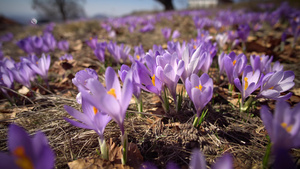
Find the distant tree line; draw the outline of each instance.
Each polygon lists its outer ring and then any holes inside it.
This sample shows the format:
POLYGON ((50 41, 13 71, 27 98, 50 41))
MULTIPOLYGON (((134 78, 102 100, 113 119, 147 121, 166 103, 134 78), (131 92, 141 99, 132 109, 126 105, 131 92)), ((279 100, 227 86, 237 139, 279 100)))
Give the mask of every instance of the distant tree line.
POLYGON ((65 21, 69 19, 75 19, 86 16, 83 7, 84 0, 32 0, 32 7, 38 12, 42 19, 53 21, 51 20, 56 20, 54 21, 60 20, 65 21))

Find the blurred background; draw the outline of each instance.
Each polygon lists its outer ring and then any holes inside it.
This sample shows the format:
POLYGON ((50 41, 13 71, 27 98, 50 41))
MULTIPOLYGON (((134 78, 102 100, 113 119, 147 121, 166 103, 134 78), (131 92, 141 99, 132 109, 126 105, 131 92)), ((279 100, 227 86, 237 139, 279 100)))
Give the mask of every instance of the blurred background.
MULTIPOLYGON (((182 10, 190 8, 210 8, 226 4, 227 6, 239 3, 250 3, 254 4, 258 2, 273 2, 264 0, 257 1, 243 0, 0 0, 0 16, 1 22, 16 22, 20 24, 29 24, 33 17, 40 23, 46 23, 52 21, 58 22, 63 21, 79 19, 98 19, 110 17, 117 17, 137 13, 143 13, 156 11, 173 10, 182 10)), ((300 0, 290 0, 291 3, 296 3, 300 0)), ((277 2, 282 2, 282 0, 274 0, 277 2)))

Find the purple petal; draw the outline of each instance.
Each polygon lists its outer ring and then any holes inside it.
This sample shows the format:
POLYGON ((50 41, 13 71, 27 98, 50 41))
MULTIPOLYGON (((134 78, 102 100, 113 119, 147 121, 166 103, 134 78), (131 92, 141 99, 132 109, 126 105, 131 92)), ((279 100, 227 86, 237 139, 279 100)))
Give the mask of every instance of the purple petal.
POLYGON ((20 168, 15 164, 15 160, 14 157, 3 152, 0 152, 0 168, 7 169, 15 169, 20 168))
POLYGON ((201 150, 193 150, 191 160, 189 165, 190 169, 206 169, 206 164, 205 159, 203 155, 200 151, 201 150))
POLYGON ((10 152, 14 152, 16 148, 21 147, 23 147, 25 150, 25 154, 29 157, 31 158, 34 157, 33 146, 31 140, 29 136, 25 131, 24 129, 14 124, 12 124, 9 126, 8 139, 8 147, 10 151, 10 152))
POLYGON ((89 126, 85 124, 72 120, 68 118, 64 118, 64 120, 65 120, 74 126, 81 128, 87 129, 91 129, 94 130, 94 126, 89 126))
POLYGON ((115 93, 117 97, 117 99, 120 99, 121 97, 121 89, 119 80, 113 68, 109 67, 106 70, 105 75, 106 85, 106 89, 109 90, 112 88, 115 89, 115 93))
POLYGON ((92 126, 91 120, 89 118, 86 114, 82 113, 79 111, 69 106, 65 105, 64 108, 68 113, 69 114, 78 120, 84 123, 89 126, 92 126))
POLYGON ((132 97, 133 88, 132 83, 132 81, 127 77, 126 77, 122 90, 122 99, 121 97, 122 112, 124 112, 125 113, 132 97))
POLYGON ((272 140, 274 137, 272 132, 273 130, 273 117, 271 113, 268 109, 267 106, 262 106, 260 111, 260 115, 264 125, 268 133, 268 134, 272 140))
POLYGON ((233 160, 231 155, 230 154, 226 154, 224 155, 218 159, 214 165, 213 164, 212 169, 233 169, 233 160))
POLYGON ((267 98, 271 99, 275 99, 281 94, 276 90, 269 89, 269 90, 262 91, 261 94, 262 95, 267 98))
POLYGON ((278 99, 283 100, 287 100, 294 94, 290 92, 288 94, 284 95, 278 97, 277 100, 280 100, 278 99))

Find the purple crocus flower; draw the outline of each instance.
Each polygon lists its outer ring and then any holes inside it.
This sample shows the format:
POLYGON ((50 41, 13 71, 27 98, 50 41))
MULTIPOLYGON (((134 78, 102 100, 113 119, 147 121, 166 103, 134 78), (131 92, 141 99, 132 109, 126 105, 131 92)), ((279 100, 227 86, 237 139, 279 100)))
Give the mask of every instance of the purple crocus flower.
POLYGON ((135 63, 139 61, 134 62, 131 66, 131 68, 128 66, 124 64, 123 64, 118 72, 120 78, 123 83, 124 83, 127 75, 129 71, 132 71, 132 76, 133 92, 134 96, 139 99, 140 97, 141 90, 140 86, 141 82, 139 77, 137 67, 137 63, 135 63))
POLYGON ((142 89, 155 94, 161 98, 162 101, 161 94, 161 92, 163 87, 163 83, 157 76, 156 72, 158 72, 156 63, 155 62, 155 61, 150 55, 146 54, 145 58, 146 62, 147 65, 150 70, 150 72, 145 65, 137 61, 136 60, 137 65, 135 66, 137 66, 136 70, 138 71, 138 75, 141 83, 140 82, 140 86, 142 89))
POLYGON ((11 41, 13 38, 13 34, 10 32, 9 32, 5 34, 0 37, 0 42, 4 42, 11 41))
POLYGON ((128 73, 123 86, 122 91, 121 89, 119 80, 113 68, 109 67, 106 69, 105 76, 106 88, 97 80, 93 78, 88 79, 86 85, 90 92, 89 94, 84 88, 79 87, 79 91, 82 93, 82 97, 88 101, 92 105, 98 109, 103 111, 103 112, 108 114, 119 126, 123 137, 125 133, 124 126, 124 121, 128 105, 131 99, 133 90, 132 87, 132 75, 128 73))
POLYGON ((104 130, 106 126, 111 119, 112 118, 108 115, 104 113, 100 110, 93 106, 83 98, 82 101, 82 107, 83 113, 69 106, 65 105, 64 108, 69 114, 81 122, 79 122, 72 120, 68 118, 63 118, 67 121, 73 125, 77 127, 94 130, 99 136, 102 141, 104 138, 104 130))
POLYGON ((54 168, 55 156, 48 143, 46 136, 42 132, 38 131, 32 139, 21 127, 14 124, 9 125, 8 138, 8 148, 10 152, 9 154, 2 152, 0 154, 0 168, 12 169, 21 168, 49 169, 54 168))
MULTIPOLYGON (((204 156, 201 152, 200 150, 195 150, 197 149, 193 150, 191 160, 189 166, 190 169, 206 169, 206 164, 204 156)), ((233 163, 232 156, 230 154, 226 154, 217 160, 215 164, 213 164, 211 168, 214 169, 232 169, 233 167, 233 163)))
POLYGON ((33 36, 31 39, 31 42, 33 47, 35 51, 35 53, 40 53, 42 49, 43 45, 43 43, 44 43, 42 38, 37 36, 33 36))
MULTIPOLYGON (((72 80, 73 84, 79 88, 79 87, 89 92, 89 88, 86 86, 87 82, 88 79, 92 78, 98 80, 98 76, 95 70, 88 68, 85 69, 80 71, 78 71, 75 75, 75 76, 72 80)), ((79 92, 76 97, 77 102, 80 104, 82 104, 82 100, 81 93, 79 92)))
POLYGON ((93 38, 91 37, 90 39, 86 41, 87 45, 93 50, 95 50, 97 47, 98 40, 97 37, 93 38))
POLYGON ((250 28, 248 24, 243 24, 239 25, 237 32, 238 35, 240 39, 244 42, 246 42, 250 32, 250 28))
POLYGON ((265 71, 266 75, 268 73, 274 72, 281 71, 283 70, 283 65, 281 65, 279 61, 277 61, 273 64, 273 68, 271 65, 268 65, 265 71))
POLYGON ((196 109, 197 115, 197 117, 200 117, 201 114, 203 109, 205 106, 211 99, 213 95, 213 82, 211 78, 205 73, 203 74, 202 74, 200 78, 195 74, 192 74, 189 80, 188 77, 185 82, 185 87, 187 92, 189 96, 193 102, 196 109))
POLYGON ((140 29, 140 32, 143 33, 153 31, 155 28, 152 23, 148 22, 150 23, 148 23, 143 27, 140 29))
POLYGON ((99 59, 100 62, 104 63, 105 59, 105 48, 96 48, 94 51, 95 56, 99 59))
POLYGON ((224 59, 226 55, 223 51, 218 57, 219 72, 221 74, 223 74, 225 71, 225 67, 224 60, 222 59, 224 59))
POLYGON ((50 56, 49 54, 46 58, 45 54, 42 54, 42 56, 35 64, 31 64, 29 65, 33 71, 40 75, 44 80, 47 80, 48 76, 48 71, 50 66, 51 60, 50 56))
POLYGON ((260 93, 259 93, 257 97, 265 97, 271 99, 276 99, 274 100, 281 99, 286 100, 290 98, 292 95, 292 93, 291 92, 285 95, 281 95, 281 93, 286 91, 290 89, 294 86, 295 83, 293 81, 295 77, 294 72, 292 71, 276 71, 278 72, 273 72, 268 74, 264 76, 262 80, 260 93))
MULTIPOLYGON (((11 88, 13 88, 13 84, 14 80, 12 72, 7 68, 4 66, 0 65, 0 86, 5 86, 5 87, 13 89, 11 88)), ((6 93, 8 92, 4 89, 0 89, 5 93, 6 93)))
POLYGON ((15 67, 11 69, 11 71, 15 80, 19 83, 29 88, 30 88, 31 84, 31 82, 34 78, 35 73, 29 66, 33 65, 25 62, 21 62, 16 64, 15 63, 15 67))
POLYGON ((116 44, 116 41, 115 43, 111 42, 107 45, 107 48, 109 52, 110 52, 114 59, 118 62, 122 60, 124 62, 126 61, 129 55, 130 50, 131 50, 129 46, 125 46, 124 48, 124 44, 121 44, 120 46, 116 44))
POLYGON ((181 34, 180 33, 178 30, 174 30, 172 35, 172 39, 176 39, 180 37, 181 34))
POLYGON ((59 58, 59 60, 64 61, 66 61, 73 60, 73 56, 70 54, 66 54, 62 56, 59 58))
MULTIPOLYGON (((52 51, 54 51, 56 47, 56 41, 54 37, 51 33, 44 33, 44 35, 42 36, 44 44, 45 44, 46 48, 52 51)), ((45 50, 44 52, 46 52, 45 50)))
POLYGON ((224 56, 223 60, 223 64, 228 78, 230 84, 232 84, 234 83, 234 79, 239 77, 242 72, 243 72, 245 67, 246 67, 247 61, 247 59, 245 55, 243 54, 236 55, 234 52, 231 52, 231 53, 225 56, 224 56))
POLYGON ((221 34, 217 34, 216 39, 217 42, 221 50, 223 50, 228 39, 228 35, 225 33, 221 34))
POLYGON ((267 72, 267 68, 268 70, 270 66, 271 68, 271 63, 273 59, 273 56, 269 57, 268 55, 264 55, 260 56, 256 55, 252 55, 251 57, 250 55, 250 62, 253 69, 254 70, 258 69, 261 71, 259 72, 265 73, 267 72))
POLYGON ((25 38, 17 42, 17 45, 24 51, 29 54, 33 54, 34 53, 34 49, 31 43, 31 41, 30 37, 26 37, 28 38, 25 38))
POLYGON ((172 32, 171 28, 169 28, 165 27, 167 28, 162 28, 161 30, 162 34, 166 40, 170 40, 169 39, 171 35, 171 30, 172 32))
POLYGON ((58 48, 63 51, 68 51, 69 49, 69 44, 67 40, 61 40, 63 41, 59 41, 57 45, 58 48))
POLYGON ((206 55, 205 55, 202 53, 203 56, 201 56, 201 51, 200 53, 201 47, 198 47, 196 51, 195 52, 191 54, 189 51, 188 47, 186 47, 183 54, 182 59, 184 62, 184 70, 181 76, 182 81, 185 82, 186 79, 192 75, 190 74, 197 74, 204 63, 204 62, 206 59, 206 55))
POLYGON ((165 55, 161 55, 157 56, 156 61, 158 65, 157 70, 157 76, 165 83, 171 94, 176 104, 176 90, 177 84, 184 70, 184 61, 178 59, 176 54, 175 53, 172 55, 168 53, 163 54, 165 55))
POLYGON ((258 69, 254 71, 250 65, 247 65, 243 71, 242 79, 242 83, 241 83, 239 78, 235 78, 234 81, 235 86, 236 86, 241 93, 242 99, 242 103, 244 102, 247 97, 259 87, 260 87, 262 80, 263 76, 258 69))
POLYGON ((261 110, 260 111, 261 117, 272 143, 272 146, 274 150, 279 149, 285 149, 287 150, 291 148, 299 148, 300 146, 300 141, 299 143, 300 135, 300 104, 298 103, 295 107, 291 109, 288 103, 284 101, 280 100, 279 99, 276 103, 274 118, 273 116, 266 106, 262 106, 261 110))

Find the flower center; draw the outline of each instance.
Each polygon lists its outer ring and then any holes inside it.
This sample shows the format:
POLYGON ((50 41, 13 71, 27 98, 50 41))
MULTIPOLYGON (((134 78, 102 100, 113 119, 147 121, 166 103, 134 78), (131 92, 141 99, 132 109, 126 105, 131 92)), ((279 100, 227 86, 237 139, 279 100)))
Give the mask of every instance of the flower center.
POLYGON ((20 146, 18 147, 13 151, 13 155, 18 158, 15 161, 18 166, 22 169, 34 169, 34 166, 30 158, 25 154, 25 150, 24 147, 20 146))
POLYGON ((235 60, 231 63, 233 63, 233 67, 235 65, 237 61, 235 60))
POLYGON ((291 132, 293 125, 288 126, 287 123, 283 122, 282 124, 281 122, 281 126, 289 133, 291 132))
POLYGON ((95 115, 97 114, 98 110, 97 108, 93 106, 93 110, 95 115))
POLYGON ((155 74, 151 77, 153 86, 155 86, 155 74))
POLYGON ((246 77, 244 77, 245 85, 244 89, 245 91, 248 87, 248 78, 246 77))
POLYGON ((112 88, 106 93, 109 94, 115 97, 116 99, 116 95, 115 90, 116 89, 112 88))
POLYGON ((201 92, 203 87, 200 83, 199 86, 194 87, 198 89, 199 89, 201 92))
POLYGON ((137 54, 136 57, 139 61, 140 57, 139 54, 138 56, 137 54))
POLYGON ((268 89, 273 89, 274 87, 275 86, 271 87, 268 89))
POLYGON ((195 44, 193 47, 195 50, 197 48, 195 44))
POLYGON ((91 38, 90 36, 89 40, 93 40, 92 36, 91 38))

